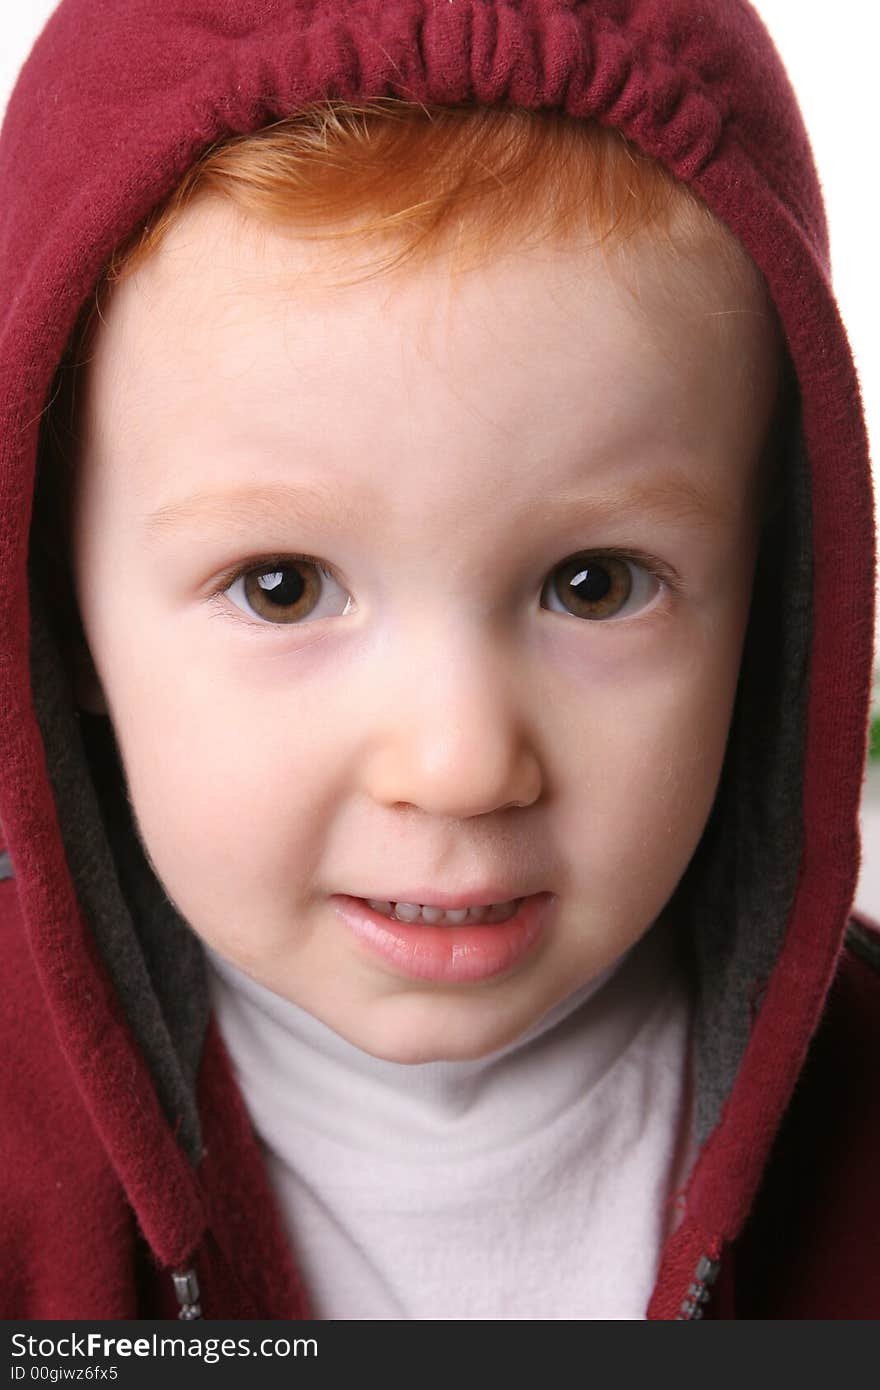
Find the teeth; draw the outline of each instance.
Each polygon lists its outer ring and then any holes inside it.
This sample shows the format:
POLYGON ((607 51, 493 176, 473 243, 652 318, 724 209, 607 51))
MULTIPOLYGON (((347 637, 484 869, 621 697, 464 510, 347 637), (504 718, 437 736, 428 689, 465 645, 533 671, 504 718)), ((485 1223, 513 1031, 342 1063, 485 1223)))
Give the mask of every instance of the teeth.
POLYGON ((449 925, 495 924, 507 920, 515 914, 521 900, 514 900, 485 907, 475 907, 445 911, 436 907, 408 903, 373 900, 366 900, 372 909, 391 919, 409 923, 449 925))

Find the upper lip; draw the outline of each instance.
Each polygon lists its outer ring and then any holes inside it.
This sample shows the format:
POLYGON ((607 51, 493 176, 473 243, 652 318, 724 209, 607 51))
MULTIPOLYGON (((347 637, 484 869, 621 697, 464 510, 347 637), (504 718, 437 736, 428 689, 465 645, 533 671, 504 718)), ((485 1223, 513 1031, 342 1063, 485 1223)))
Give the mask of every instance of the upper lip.
POLYGON ((532 895, 501 886, 491 885, 453 893, 445 893, 436 889, 419 889, 411 891, 396 891, 391 896, 384 892, 368 893, 357 895, 367 900, 428 905, 448 911, 469 907, 480 907, 509 902, 532 895))

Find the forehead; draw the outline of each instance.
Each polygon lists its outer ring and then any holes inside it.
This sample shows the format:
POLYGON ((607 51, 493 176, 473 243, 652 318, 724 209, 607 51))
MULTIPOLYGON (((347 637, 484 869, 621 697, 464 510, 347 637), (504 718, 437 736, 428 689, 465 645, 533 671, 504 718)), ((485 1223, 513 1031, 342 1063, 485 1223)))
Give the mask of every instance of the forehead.
POLYGON ((157 255, 116 288, 98 339, 84 394, 90 454, 125 463, 126 483, 145 498, 171 494, 183 472, 194 482, 271 482, 280 472, 343 480, 377 496, 392 469, 403 506, 408 478, 424 493, 427 478, 465 472, 475 497, 504 485, 539 501, 542 473, 563 485, 588 466, 624 472, 648 442, 659 462, 671 455, 717 473, 719 485, 739 489, 749 469, 731 472, 731 457, 752 461, 775 396, 779 354, 777 330, 756 273, 744 273, 710 241, 674 252, 641 236, 614 251, 583 241, 515 248, 459 273, 441 256, 427 264, 357 280, 350 242, 329 243, 258 224, 217 200, 204 197, 187 210, 157 255), (416 454, 424 467, 406 469, 416 454))

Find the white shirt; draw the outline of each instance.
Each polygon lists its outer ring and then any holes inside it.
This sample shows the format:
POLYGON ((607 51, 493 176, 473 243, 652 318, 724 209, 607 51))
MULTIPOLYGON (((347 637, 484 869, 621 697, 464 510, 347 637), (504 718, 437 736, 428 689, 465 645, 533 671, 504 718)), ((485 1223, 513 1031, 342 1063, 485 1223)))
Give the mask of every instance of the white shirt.
POLYGON ((654 928, 604 975, 562 1001, 521 1038, 481 1060, 403 1064, 375 1058, 209 951, 213 1003, 287 1228, 315 1318, 367 1320, 643 1319, 654 1284, 662 1242, 674 1220, 671 1199, 691 1163, 688 1064, 690 1001, 665 934, 654 928))

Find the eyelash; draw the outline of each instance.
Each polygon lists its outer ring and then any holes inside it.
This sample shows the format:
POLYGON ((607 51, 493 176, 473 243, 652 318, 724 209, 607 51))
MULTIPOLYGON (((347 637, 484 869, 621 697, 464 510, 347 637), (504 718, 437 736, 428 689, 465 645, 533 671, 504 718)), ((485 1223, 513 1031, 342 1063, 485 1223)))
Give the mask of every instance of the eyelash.
MULTIPOLYGON (((281 569, 293 563, 303 563, 314 567, 324 576, 344 588, 340 578, 333 568, 311 555, 292 553, 270 555, 241 564, 223 575, 207 596, 210 601, 218 605, 217 615, 241 622, 249 628, 273 630, 280 627, 303 627, 304 623, 283 624, 260 621, 256 618, 250 618, 235 604, 221 605, 221 601, 236 582, 246 574, 266 572, 276 568, 281 569)), ((678 573, 660 559, 638 550, 626 550, 619 547, 609 546, 601 549, 572 553, 559 562, 554 569, 579 558, 590 559, 611 558, 627 562, 645 571, 674 596, 681 592, 681 581, 678 573)), ((614 622, 613 618, 600 621, 614 622)))

